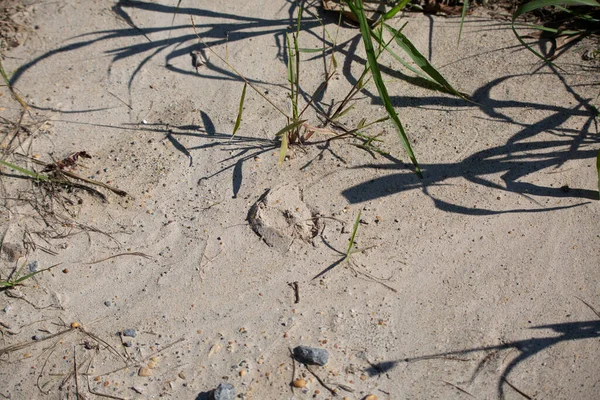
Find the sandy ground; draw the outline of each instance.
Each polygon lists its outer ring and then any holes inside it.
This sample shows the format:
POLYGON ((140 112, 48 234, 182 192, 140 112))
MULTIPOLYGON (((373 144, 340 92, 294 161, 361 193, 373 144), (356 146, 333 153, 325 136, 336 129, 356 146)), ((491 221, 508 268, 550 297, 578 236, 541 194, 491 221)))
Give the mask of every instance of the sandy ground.
MULTIPOLYGON (((63 190, 51 199, 40 188, 4 167, 2 220, 3 252, 0 272, 4 280, 15 267, 37 261, 39 269, 60 265, 0 294, 0 396, 11 399, 81 398, 204 399, 220 382, 231 382, 242 399, 326 399, 334 397, 301 364, 292 365, 288 349, 301 344, 328 349, 329 363, 311 369, 342 398, 361 399, 372 393, 380 399, 600 399, 600 320, 591 308, 600 309, 600 218, 594 157, 600 144, 589 106, 598 104, 598 64, 581 60, 587 43, 580 43, 556 60, 557 69, 546 67, 519 45, 506 23, 479 15, 468 18, 458 47, 458 19, 409 14, 392 22, 397 27, 408 21, 404 32, 456 87, 472 96, 472 103, 430 89, 385 53, 381 60, 385 81, 425 173, 422 180, 415 175, 391 124, 380 124, 369 133, 381 134, 388 157, 366 153, 353 139, 325 141, 329 136, 318 132, 306 146, 293 148, 289 159, 278 167, 278 145, 272 140, 287 120, 249 88, 241 128, 230 141, 243 82, 215 56, 196 72, 188 52, 201 48, 190 24, 191 15, 202 37, 277 105, 288 112, 284 40, 296 11, 293 1, 183 2, 172 24, 176 1, 63 0, 56 2, 26 2, 33 27, 22 44, 6 52, 3 64, 15 87, 32 107, 30 135, 21 134, 18 151, 51 162, 82 150, 90 153, 72 172, 121 188, 131 195, 123 198, 101 188, 109 202, 79 190, 63 190), (272 230, 270 247, 249 226, 257 215, 253 205, 262 198, 260 214, 272 230), (350 262, 343 262, 358 211, 362 216, 350 262), (308 381, 305 390, 289 388, 293 372, 308 381), (135 329, 136 337, 120 336, 125 329, 135 329), (61 220, 41 220, 53 213, 61 220), (291 284, 298 284, 298 303, 291 284)), ((365 58, 356 28, 344 24, 337 36, 338 73, 315 103, 325 111, 344 97, 363 69, 365 58)), ((319 17, 334 37, 337 18, 311 5, 305 11, 299 46, 319 49, 324 34, 319 17)), ((372 83, 343 120, 348 127, 386 115, 372 83)), ((316 90, 326 73, 320 53, 303 53, 301 79, 304 99, 316 90)), ((15 122, 20 108, 3 87, 1 116, 15 122)), ((42 169, 16 155, 7 160, 28 168, 42 169)), ((314 109, 305 114, 311 124, 319 124, 314 109)))

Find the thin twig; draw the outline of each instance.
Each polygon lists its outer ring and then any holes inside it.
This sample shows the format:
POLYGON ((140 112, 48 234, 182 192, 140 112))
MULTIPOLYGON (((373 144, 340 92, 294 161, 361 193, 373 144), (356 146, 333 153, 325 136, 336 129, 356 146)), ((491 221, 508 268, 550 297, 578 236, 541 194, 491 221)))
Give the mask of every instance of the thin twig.
POLYGON ((326 384, 316 373, 311 370, 309 366, 305 364, 306 369, 312 374, 323 387, 329 391, 332 395, 337 396, 337 392, 326 384))
POLYGON ((509 386, 518 393, 522 395, 524 397, 529 400, 533 400, 533 398, 522 391, 509 382, 505 376, 502 376, 501 379, 509 386))

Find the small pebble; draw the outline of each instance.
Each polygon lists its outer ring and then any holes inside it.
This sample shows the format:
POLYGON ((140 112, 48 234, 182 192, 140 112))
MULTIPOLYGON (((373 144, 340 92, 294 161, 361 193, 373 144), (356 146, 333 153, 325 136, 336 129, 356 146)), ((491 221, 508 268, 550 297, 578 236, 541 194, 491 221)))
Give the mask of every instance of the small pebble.
POLYGON ((38 261, 33 261, 28 264, 28 268, 29 272, 33 273, 38 271, 38 261))
POLYGON ((123 344, 123 346, 128 347, 128 348, 133 347, 133 343, 130 341, 124 341, 123 344))
POLYGON ((178 374, 179 378, 180 378, 184 380, 186 380, 187 377, 184 371, 182 371, 178 374))
POLYGON ((297 378, 299 379, 295 379, 292 383, 293 386, 297 388, 305 388, 307 384, 305 380, 301 378, 297 378))
POLYGON ((293 351, 294 356, 298 361, 303 363, 323 366, 327 364, 329 356, 328 352, 324 349, 316 348, 305 346, 297 346, 293 351))
POLYGON ((106 307, 110 307, 111 306, 111 302, 107 300, 107 301, 104 302, 104 304, 106 307))
POLYGON ((236 397, 236 392, 235 388, 232 384, 228 383, 222 383, 214 390, 213 395, 214 400, 234 400, 236 397))
POLYGON ((66 268, 61 271, 66 274, 70 271, 68 270, 70 269, 66 268))
POLYGON ((37 333, 34 337, 33 335, 33 340, 34 340, 38 341, 43 339, 43 336, 38 334, 37 333))
POLYGON ((378 397, 377 396, 373 394, 371 394, 367 395, 364 399, 365 400, 378 400, 378 397))
POLYGON ((152 370, 146 367, 141 367, 138 372, 138 375, 142 377, 148 377, 152 375, 152 370))
POLYGON ((135 329, 130 329, 132 328, 123 330, 123 336, 130 337, 136 337, 137 333, 135 329))

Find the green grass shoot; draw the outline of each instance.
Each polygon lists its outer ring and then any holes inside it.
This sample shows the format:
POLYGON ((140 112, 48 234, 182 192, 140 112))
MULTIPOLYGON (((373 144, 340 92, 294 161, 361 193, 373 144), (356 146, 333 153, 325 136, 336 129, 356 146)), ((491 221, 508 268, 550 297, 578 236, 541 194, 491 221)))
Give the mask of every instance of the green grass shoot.
POLYGON ((356 236, 360 222, 360 219, 362 210, 359 210, 359 212, 354 224, 352 232, 350 239, 350 242, 347 249, 344 261, 348 261, 352 253, 352 249, 353 249, 356 236))
POLYGON ((308 120, 297 120, 286 126, 276 133, 275 137, 281 137, 281 144, 280 149, 279 164, 282 164, 284 160, 287 153, 289 142, 289 138, 288 133, 301 125, 308 120))
POLYGON ((371 38, 371 30, 364 12, 362 0, 344 0, 348 5, 359 21, 362 38, 372 76, 384 106, 393 123, 405 149, 415 168, 415 171, 419 177, 422 177, 422 173, 407 135, 393 106, 382 77, 378 66, 377 59, 371 38))
POLYGON ((246 91, 247 87, 247 83, 244 83, 244 84, 240 100, 238 113, 230 141, 235 135, 240 126, 242 119, 243 107, 245 99, 246 91))
POLYGON ((513 32, 521 44, 531 52, 546 63, 551 64, 550 60, 545 57, 536 51, 524 41, 522 37, 517 33, 515 21, 524 14, 534 11, 541 8, 552 6, 583 6, 600 7, 600 3, 595 0, 533 0, 518 7, 512 17, 511 26, 513 32))
POLYGON ((15 274, 15 278, 7 280, 0 280, 0 290, 5 289, 9 289, 19 285, 24 281, 40 273, 50 270, 55 267, 63 263, 56 264, 44 269, 40 270, 21 276, 20 276, 22 271, 26 264, 24 263, 15 274))
POLYGON ((464 24, 465 17, 469 7, 469 0, 463 0, 463 5, 461 15, 461 19, 460 24, 458 37, 457 42, 457 46, 460 42, 460 41, 464 24))
POLYGON ((0 159, 0 164, 12 169, 13 169, 32 178, 37 180, 48 181, 49 179, 46 175, 39 174, 33 171, 26 169, 5 161, 1 160, 0 159))
POLYGON ((596 158, 596 163, 598 178, 598 183, 599 197, 599 201, 600 199, 600 150, 599 150, 596 158))
POLYGON ((431 79, 451 93, 461 98, 465 98, 465 96, 454 88, 429 62, 426 57, 421 54, 405 35, 386 24, 384 25, 394 36, 396 42, 408 55, 417 65, 420 69, 428 75, 431 79))
POLYGON ((9 89, 14 99, 18 101, 25 110, 28 110, 29 108, 28 104, 19 96, 11 84, 7 74, 2 64, 1 57, 0 55, 0 75, 1 75, 4 82, 9 89))

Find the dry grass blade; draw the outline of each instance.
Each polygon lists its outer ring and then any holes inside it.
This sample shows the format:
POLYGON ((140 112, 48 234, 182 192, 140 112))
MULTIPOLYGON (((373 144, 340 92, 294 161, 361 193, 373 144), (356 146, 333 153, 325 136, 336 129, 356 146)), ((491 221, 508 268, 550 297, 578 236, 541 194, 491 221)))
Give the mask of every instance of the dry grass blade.
POLYGON ((575 296, 578 300, 579 300, 585 305, 592 310, 597 317, 600 318, 600 312, 594 308, 594 307, 584 300, 582 298, 575 296))
POLYGON ((475 398, 475 396, 463 389, 458 386, 446 381, 441 381, 448 385, 469 396, 473 398, 475 398))
MULTIPOLYGON (((86 178, 80 176, 72 172, 60 169, 62 170, 58 171, 62 175, 82 181, 86 183, 105 188, 122 197, 129 196, 129 194, 123 190, 114 187, 101 182, 86 178)), ((34 159, 28 157, 22 154, 16 154, 29 159, 36 164, 44 166, 48 171, 56 170, 56 165, 51 163, 47 163, 34 159)), ((64 184, 73 186, 82 187, 67 180, 63 180, 53 179, 46 179, 54 183, 64 184)))
POLYGON ((518 393, 525 398, 529 400, 533 400, 533 398, 522 391, 509 382, 505 376, 502 376, 501 379, 510 387, 518 393))
POLYGON ((142 257, 148 259, 153 259, 152 257, 144 253, 138 252, 125 252, 127 253, 122 253, 107 257, 103 259, 87 263, 85 264, 88 265, 92 265, 100 263, 117 257, 126 256, 137 256, 142 257))
POLYGON ((17 100, 25 110, 29 110, 29 107, 27 103, 23 100, 21 98, 16 92, 12 85, 11 84, 7 74, 6 73, 4 68, 0 56, 0 76, 1 74, 3 80, 9 89, 11 93, 15 100, 17 100))
POLYGON ((220 60, 224 63, 239 77, 258 94, 264 99, 273 107, 285 117, 289 118, 288 114, 270 100, 260 89, 255 86, 236 69, 235 67, 206 44, 197 31, 193 17, 190 17, 192 26, 194 33, 200 42, 213 54, 220 60))

